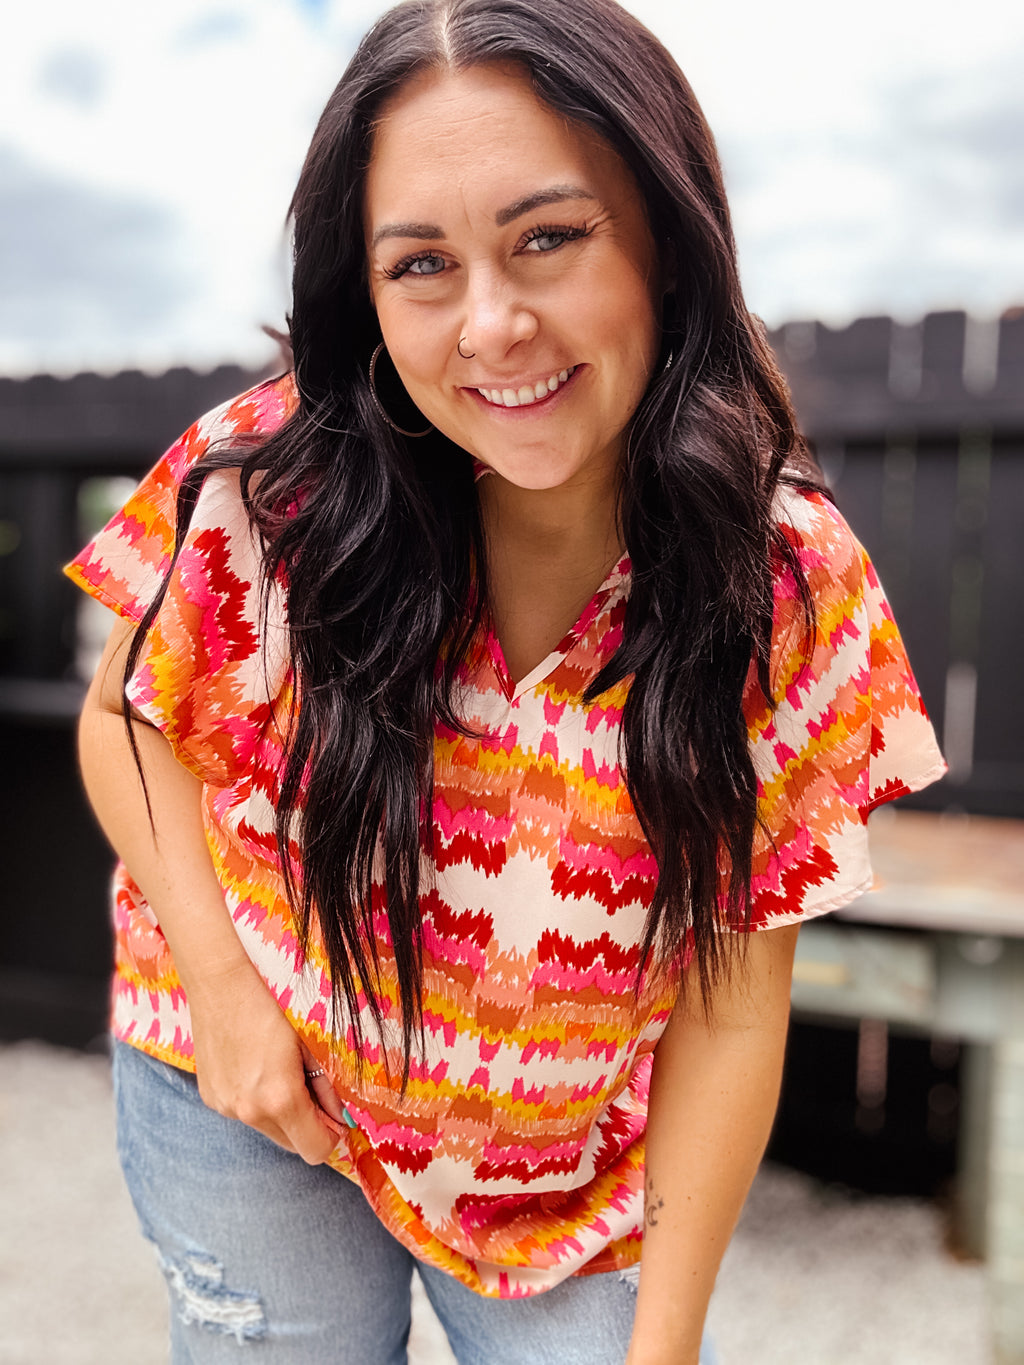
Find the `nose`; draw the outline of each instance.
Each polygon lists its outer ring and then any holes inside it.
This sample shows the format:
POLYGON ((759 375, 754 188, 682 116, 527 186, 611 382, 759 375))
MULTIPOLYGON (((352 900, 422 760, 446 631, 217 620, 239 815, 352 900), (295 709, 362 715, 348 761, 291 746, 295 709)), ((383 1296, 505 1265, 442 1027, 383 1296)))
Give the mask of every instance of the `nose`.
POLYGON ((539 329, 538 316, 514 281, 502 272, 490 269, 481 269, 473 273, 467 284, 465 298, 465 315, 459 335, 467 337, 466 349, 475 351, 478 356, 493 362, 499 361, 519 343, 531 340, 539 329))

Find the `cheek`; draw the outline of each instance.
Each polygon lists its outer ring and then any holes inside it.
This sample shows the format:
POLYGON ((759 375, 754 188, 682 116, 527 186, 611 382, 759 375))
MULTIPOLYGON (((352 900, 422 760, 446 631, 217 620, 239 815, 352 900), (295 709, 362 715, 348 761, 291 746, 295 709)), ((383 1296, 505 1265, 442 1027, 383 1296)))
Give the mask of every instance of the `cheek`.
POLYGON ((378 308, 378 321, 391 363, 411 401, 423 416, 439 430, 458 443, 463 439, 461 420, 454 410, 449 385, 450 354, 446 339, 435 319, 426 321, 413 310, 384 308, 378 308))
POLYGON ((578 293, 574 307, 581 320, 586 314, 580 309, 580 299, 590 299, 589 321, 583 323, 619 352, 629 367, 641 366, 649 369, 654 364, 660 348, 662 301, 660 291, 654 284, 646 260, 620 257, 615 268, 604 271, 601 277, 588 282, 588 287, 578 293))
POLYGON ((436 336, 432 341, 429 329, 416 326, 416 319, 405 316, 403 310, 378 307, 378 321, 386 348, 393 364, 408 389, 427 382, 431 377, 438 350, 436 336))
POLYGON ((609 318, 609 335, 618 345, 625 382, 629 389, 631 401, 639 402, 652 376, 661 346, 660 300, 656 309, 655 302, 645 289, 639 289, 620 299, 620 309, 609 318), (628 319, 628 324, 623 326, 623 319, 628 319))

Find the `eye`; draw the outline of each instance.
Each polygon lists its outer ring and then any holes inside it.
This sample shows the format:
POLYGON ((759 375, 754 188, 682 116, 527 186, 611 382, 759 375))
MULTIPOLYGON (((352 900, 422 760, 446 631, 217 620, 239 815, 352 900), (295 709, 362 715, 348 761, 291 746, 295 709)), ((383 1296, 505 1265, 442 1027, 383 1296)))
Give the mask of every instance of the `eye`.
POLYGON ((407 274, 423 277, 442 273, 445 268, 444 258, 429 252, 405 257, 394 266, 386 269, 384 273, 388 278, 397 279, 407 274))
POLYGON ((522 249, 542 253, 551 252, 572 241, 578 240, 588 235, 589 229, 585 227, 553 226, 538 226, 525 235, 522 249))

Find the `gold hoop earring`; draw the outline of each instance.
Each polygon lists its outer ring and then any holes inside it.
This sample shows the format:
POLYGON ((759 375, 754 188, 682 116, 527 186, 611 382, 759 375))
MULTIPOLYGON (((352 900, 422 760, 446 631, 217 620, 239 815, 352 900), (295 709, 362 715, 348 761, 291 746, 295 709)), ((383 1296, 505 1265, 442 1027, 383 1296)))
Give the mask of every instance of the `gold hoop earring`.
POLYGON ((369 386, 371 398, 379 415, 384 422, 396 432, 410 438, 421 438, 430 434, 434 429, 432 424, 422 431, 410 431, 399 426, 386 412, 378 395, 375 382, 375 374, 377 363, 381 353, 385 351, 385 344, 382 340, 375 349, 372 355, 369 368, 369 386))

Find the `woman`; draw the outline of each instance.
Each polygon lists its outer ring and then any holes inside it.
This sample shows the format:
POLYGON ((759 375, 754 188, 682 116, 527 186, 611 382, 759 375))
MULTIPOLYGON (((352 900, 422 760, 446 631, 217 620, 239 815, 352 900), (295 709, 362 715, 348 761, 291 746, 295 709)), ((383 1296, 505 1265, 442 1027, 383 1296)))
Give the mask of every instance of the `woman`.
POLYGON ((70 570, 120 614, 82 717, 82 765, 92 800, 120 856, 115 1023, 122 1159, 145 1231, 157 1244, 173 1297, 174 1360, 209 1361, 255 1339, 269 1361, 402 1361, 414 1259, 461 1362, 697 1362, 714 1275, 767 1138, 778 1090, 798 922, 849 901, 870 883, 864 822, 871 806, 937 777, 943 767, 895 629, 867 559, 816 483, 771 356, 742 302, 715 148, 689 87, 659 43, 610 0, 425 0, 392 10, 369 32, 321 118, 295 195, 294 370, 199 421, 70 570))

